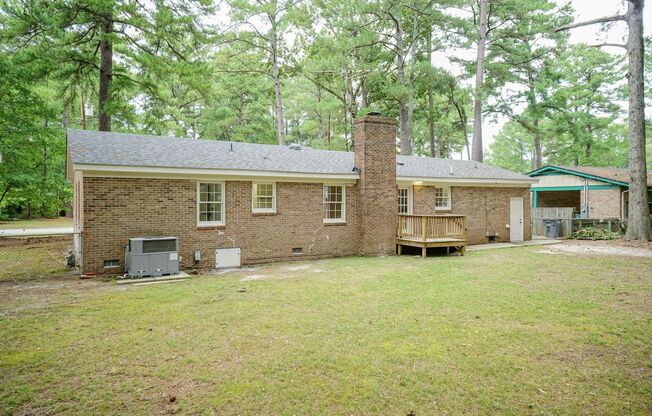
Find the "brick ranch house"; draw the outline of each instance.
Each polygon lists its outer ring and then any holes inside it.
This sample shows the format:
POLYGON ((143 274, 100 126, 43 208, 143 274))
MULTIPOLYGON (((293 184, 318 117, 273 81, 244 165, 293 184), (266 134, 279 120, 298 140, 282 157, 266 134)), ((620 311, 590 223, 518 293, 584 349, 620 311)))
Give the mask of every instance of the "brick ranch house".
MULTIPOLYGON (((576 167, 554 166, 549 165, 530 172, 528 176, 538 179, 538 183, 532 186, 532 208, 573 208, 575 216, 590 219, 626 219, 628 215, 629 189, 629 171, 624 169, 601 167, 576 167)), ((649 203, 652 209, 652 173, 648 173, 648 180, 647 178, 649 203)))
POLYGON ((530 186, 535 180, 519 174, 474 162, 396 155, 396 126, 393 120, 374 115, 357 118, 355 125, 355 152, 329 151, 298 147, 162 137, 91 131, 71 130, 67 131, 68 177, 74 183, 73 228, 82 235, 76 239, 77 258, 84 272, 104 273, 108 264, 113 274, 123 270, 125 247, 129 238, 147 236, 178 236, 182 268, 216 268, 216 249, 240 247, 242 264, 295 259, 353 255, 394 255, 397 251, 397 231, 448 236, 458 233, 453 240, 471 244, 530 239, 530 201, 530 186), (200 251, 202 265, 194 261, 195 251, 200 251))

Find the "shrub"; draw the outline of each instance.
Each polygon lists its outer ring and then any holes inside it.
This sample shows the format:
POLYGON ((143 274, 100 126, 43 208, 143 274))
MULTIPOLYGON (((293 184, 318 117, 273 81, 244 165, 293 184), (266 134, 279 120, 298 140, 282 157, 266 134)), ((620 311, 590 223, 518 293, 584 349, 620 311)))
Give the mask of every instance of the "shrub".
POLYGON ((587 228, 582 228, 572 233, 571 236, 572 239, 589 240, 610 240, 622 238, 622 234, 619 232, 613 232, 609 230, 595 227, 585 227, 587 228))

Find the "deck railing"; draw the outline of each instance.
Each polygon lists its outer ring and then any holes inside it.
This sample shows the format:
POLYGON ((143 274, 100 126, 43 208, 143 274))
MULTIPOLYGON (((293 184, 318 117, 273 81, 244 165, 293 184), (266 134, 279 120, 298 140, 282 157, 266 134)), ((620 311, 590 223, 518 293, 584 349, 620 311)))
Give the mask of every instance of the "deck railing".
POLYGON ((466 240, 465 223, 465 217, 462 215, 416 215, 398 214, 398 239, 415 239, 423 241, 446 238, 466 240))

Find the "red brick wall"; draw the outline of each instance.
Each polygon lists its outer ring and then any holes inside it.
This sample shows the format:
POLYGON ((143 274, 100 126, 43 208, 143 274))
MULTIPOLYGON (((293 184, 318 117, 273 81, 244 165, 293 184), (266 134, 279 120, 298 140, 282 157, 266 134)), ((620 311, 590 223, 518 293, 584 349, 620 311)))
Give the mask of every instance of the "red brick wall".
MULTIPOLYGON (((589 189, 589 218, 593 219, 614 218, 621 218, 621 191, 617 187, 616 189, 596 190, 589 189)), ((585 200, 584 193, 582 193, 582 202, 584 205, 585 200)))
POLYGON ((451 211, 435 210, 435 187, 429 186, 414 186, 413 191, 413 214, 418 215, 433 215, 441 213, 449 213, 465 215, 465 222, 469 244, 479 244, 487 242, 486 231, 498 233, 497 241, 506 242, 510 241, 509 230, 505 225, 509 224, 510 198, 515 197, 522 197, 524 205, 524 240, 531 240, 530 217, 530 201, 529 188, 475 187, 463 187, 455 186, 451 187, 451 211))
MULTIPOLYGON (((194 250, 201 250, 203 268, 214 268, 216 248, 241 247, 242 264, 302 258, 311 258, 359 254, 394 253, 396 206, 382 212, 391 230, 391 236, 385 236, 380 251, 359 251, 360 207, 358 185, 346 186, 346 223, 342 225, 323 224, 323 185, 318 183, 299 183, 277 182, 277 214, 252 214, 251 209, 251 182, 229 180, 225 184, 225 226, 205 228, 196 226, 196 181, 188 180, 106 178, 86 177, 83 181, 84 207, 84 236, 83 267, 85 272, 103 273, 103 261, 116 259, 124 264, 124 248, 129 237, 148 236, 178 236, 180 240, 180 252, 183 268, 196 266, 193 262, 194 250), (304 255, 292 255, 291 250, 296 247, 303 248, 304 255)), ((509 221, 509 197, 522 197, 524 201, 524 238, 530 239, 530 210, 528 188, 452 187, 452 213, 466 215, 467 234, 470 244, 484 243, 486 230, 499 233, 498 241, 509 241, 509 231, 505 226, 509 221)), ((434 187, 415 187, 413 203, 414 214, 434 214, 434 187)), ((381 228, 382 223, 368 223, 368 227, 381 228)), ((378 249, 372 239, 370 250, 378 249)), ((373 232, 367 237, 373 239, 373 232)))
POLYGON ((129 237, 148 236, 179 236, 181 263, 184 268, 192 266, 194 250, 201 250, 203 267, 215 268, 215 248, 240 247, 242 264, 297 258, 351 255, 356 253, 356 220, 357 186, 346 186, 346 225, 329 225, 323 223, 323 184, 277 182, 277 214, 251 214, 251 182, 229 181, 225 182, 225 227, 198 228, 196 224, 196 181, 186 180, 107 178, 88 178, 84 179, 85 204, 84 239, 84 272, 103 273, 103 261, 117 259, 124 265, 124 248, 129 237), (292 255, 291 250, 296 247, 303 248, 304 255, 292 255))
POLYGON ((358 186, 359 196, 359 204, 357 208, 358 234, 357 250, 360 255, 395 254, 397 222, 397 195, 396 172, 396 125, 393 119, 375 116, 365 116, 357 119, 355 125, 355 166, 361 170, 358 186))
POLYGON ((412 209, 414 215, 434 215, 437 213, 450 212, 448 211, 435 210, 435 187, 431 186, 415 186, 412 187, 413 203, 412 209))

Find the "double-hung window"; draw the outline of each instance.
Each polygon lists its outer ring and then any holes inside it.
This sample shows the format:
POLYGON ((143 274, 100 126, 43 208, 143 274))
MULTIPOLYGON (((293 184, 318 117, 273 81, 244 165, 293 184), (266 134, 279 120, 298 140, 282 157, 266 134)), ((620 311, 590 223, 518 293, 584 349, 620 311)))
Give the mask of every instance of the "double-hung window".
POLYGON ((345 187, 342 185, 324 185, 323 190, 323 210, 324 214, 323 219, 324 223, 344 223, 346 218, 345 209, 346 202, 345 187))
POLYGON ((412 214, 412 196, 411 187, 405 188, 398 188, 397 203, 398 201, 398 214, 412 214))
POLYGON ((451 192, 450 187, 439 187, 435 189, 435 208, 438 210, 451 210, 451 192))
POLYGON ((276 213, 276 183, 252 183, 252 213, 276 213))
POLYGON ((210 183, 198 183, 197 188, 197 222, 198 226, 209 226, 224 225, 225 221, 224 208, 224 182, 212 182, 210 183))

